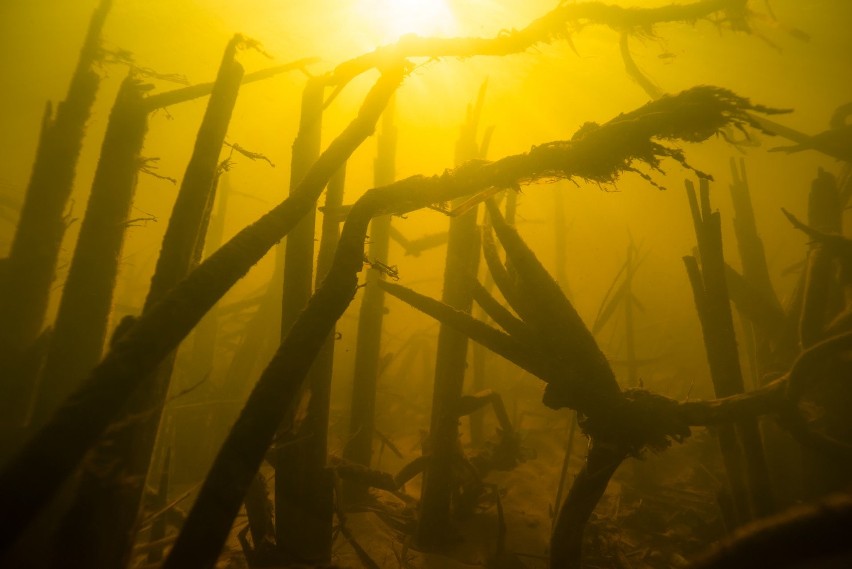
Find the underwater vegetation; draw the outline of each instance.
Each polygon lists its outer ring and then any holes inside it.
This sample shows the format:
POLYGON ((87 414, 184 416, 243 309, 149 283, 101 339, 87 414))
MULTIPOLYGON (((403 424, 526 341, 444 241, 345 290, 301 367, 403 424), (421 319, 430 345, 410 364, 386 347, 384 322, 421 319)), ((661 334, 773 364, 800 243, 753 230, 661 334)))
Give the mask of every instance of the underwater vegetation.
MULTIPOLYGON (((0 182, 0 378, 0 566, 89 568, 336 567, 640 568, 845 567, 852 558, 852 389, 852 247, 848 212, 852 189, 852 95, 843 3, 739 0, 537 2, 522 8, 511 2, 335 2, 279 8, 182 4, 169 20, 160 6, 100 0, 93 9, 62 102, 46 105, 30 136, 4 127, 2 149, 16 148, 9 180, 0 182), (225 47, 194 41, 184 49, 219 53, 216 74, 165 39, 184 27, 225 47), (219 12, 220 36, 202 28, 201 18, 219 12), (236 34, 226 13, 250 29, 236 34), (369 32, 378 21, 389 25, 385 35, 369 32), (192 83, 190 70, 213 80, 192 83)), ((36 21, 45 4, 6 9, 6 22, 36 21)), ((1 86, 22 106, 39 90, 8 81, 1 86)), ((70 49, 55 39, 56 62, 70 49)))

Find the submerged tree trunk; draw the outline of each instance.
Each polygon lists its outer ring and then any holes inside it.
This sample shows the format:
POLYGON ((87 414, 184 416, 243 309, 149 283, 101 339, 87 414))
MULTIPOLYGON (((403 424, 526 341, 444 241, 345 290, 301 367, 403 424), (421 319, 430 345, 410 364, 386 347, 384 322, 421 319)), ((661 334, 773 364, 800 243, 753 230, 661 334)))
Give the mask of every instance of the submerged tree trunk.
MULTIPOLYGON (((219 328, 219 316, 218 311, 216 306, 206 314, 195 330, 192 340, 190 369, 200 370, 202 374, 208 373, 212 370, 215 358, 217 339, 219 328)), ((220 172, 215 180, 216 187, 211 198, 214 202, 215 210, 211 214, 203 243, 203 249, 206 254, 200 255, 197 264, 203 256, 209 256, 210 252, 217 250, 223 244, 224 229, 231 192, 230 179, 227 172, 220 172)))
MULTIPOLYGON (((700 274, 694 257, 685 258, 694 293, 716 397, 725 397, 745 392, 726 283, 719 212, 710 212, 709 185, 706 179, 700 179, 700 206, 691 183, 686 182, 693 216, 701 261, 700 274)), ((755 419, 740 422, 737 426, 719 426, 718 434, 739 524, 756 517, 762 517, 774 511, 774 502, 760 432, 755 419)))
MULTIPOLYGON (((59 555, 73 547, 76 553, 73 560, 64 560, 69 567, 117 567, 127 563, 133 541, 147 476, 172 372, 174 357, 173 351, 152 375, 149 383, 136 391, 121 415, 84 468, 79 490, 60 533, 57 551, 59 555)), ((189 271, 203 242, 202 228, 206 227, 205 216, 214 186, 219 156, 243 75, 242 66, 233 59, 241 38, 236 37, 228 44, 196 141, 168 226, 143 313, 152 309, 189 271)))
MULTIPOLYGON (((826 329, 842 308, 843 294, 838 278, 838 264, 832 251, 824 243, 816 242, 810 243, 804 277, 804 289, 799 324, 799 338, 802 349, 807 349, 825 338, 826 329)), ((802 481, 801 496, 807 499, 819 498, 830 492, 843 491, 848 485, 849 473, 852 469, 849 456, 831 454, 805 446, 802 452, 802 481)), ((812 183, 808 198, 808 225, 812 228, 831 235, 843 235, 842 223, 843 207, 834 176, 821 169, 812 183)))
MULTIPOLYGON (((386 277, 380 270, 367 270, 366 283, 359 314, 354 364, 348 441, 344 449, 344 459, 370 468, 372 457, 372 448, 375 431, 375 402, 381 352, 382 327, 385 307, 383 291, 375 282, 386 277)), ((374 164, 374 186, 379 187, 393 183, 395 176, 397 137, 397 131, 394 125, 394 108, 392 103, 385 112, 380 132, 377 138, 378 151, 374 164)), ((373 218, 370 225, 370 240, 367 255, 371 261, 388 262, 391 221, 390 215, 373 218)), ((362 502, 367 498, 368 488, 354 480, 345 480, 343 488, 345 501, 349 504, 362 502)))
MULTIPOLYGON (((371 133, 387 101, 404 77, 404 68, 388 68, 366 98, 356 118, 327 149, 301 183, 299 191, 239 233, 205 261, 165 297, 128 328, 83 385, 0 473, 0 509, 12 523, 4 524, 0 536, 0 553, 6 551, 58 490, 130 396, 200 320, 204 313, 280 240, 313 205, 328 180, 371 133)), ((637 161, 657 165, 676 150, 647 141, 649 137, 665 134, 667 139, 702 140, 728 124, 753 124, 745 112, 756 109, 749 101, 721 88, 700 87, 650 103, 601 126, 585 136, 570 142, 556 142, 534 147, 528 153, 506 157, 491 163, 474 163, 437 177, 416 176, 367 193, 353 206, 341 236, 332 270, 288 336, 287 353, 313 359, 313 337, 300 337, 308 323, 315 327, 330 319, 321 329, 321 343, 353 296, 357 286, 356 274, 362 268, 364 239, 369 219, 380 213, 403 213, 494 187, 511 187, 544 177, 580 177, 600 181, 611 180, 626 166, 637 161), (590 169, 583 153, 612 143, 614 157, 612 170, 590 169)), ((196 547, 224 525, 225 537, 257 466, 253 466, 245 485, 238 484, 229 473, 239 473, 256 459, 235 435, 227 449, 220 451, 218 482, 209 484, 207 507, 213 509, 209 525, 188 541, 196 547), (236 498, 233 512, 228 498, 236 498)), ((270 419, 272 429, 259 452, 258 466, 283 416, 278 414, 270 419)), ((254 389, 261 401, 268 393, 268 387, 254 389)), ((257 427, 264 436, 268 425, 261 420, 257 427)), ((300 362, 287 379, 303 371, 300 362)), ((248 438, 254 441, 256 434, 249 427, 248 438)), ((280 397, 268 402, 275 408, 280 397)), ((243 419, 254 425, 254 416, 243 419)), ((206 547, 217 547, 214 539, 206 547)))
POLYGON ((99 361, 104 344, 123 242, 140 166, 140 154, 147 129, 147 111, 144 106, 144 85, 131 76, 124 80, 110 116, 91 192, 52 333, 31 422, 38 427, 79 384, 89 370, 99 361))
POLYGON ((58 105, 55 116, 50 105, 46 108, 32 172, 15 233, 0 282, 0 375, 4 384, 4 394, 0 408, 0 424, 5 432, 22 426, 31 395, 39 357, 30 351, 42 330, 66 224, 64 213, 72 188, 87 123, 100 83, 95 67, 100 58, 102 28, 112 5, 112 0, 101 0, 92 17, 65 100, 58 105))
POLYGON ((580 569, 582 565, 582 550, 584 531, 589 518, 606 490, 610 479, 627 456, 627 452, 616 445, 594 440, 590 441, 590 447, 583 467, 577 475, 559 512, 553 531, 550 544, 550 569, 580 569))
MULTIPOLYGON (((444 544, 452 538, 451 519, 452 497, 457 484, 454 466, 460 453, 458 403, 462 394, 467 365, 468 337, 449 326, 441 325, 438 337, 429 439, 425 454, 431 457, 424 473, 418 525, 415 539, 421 547, 434 547, 444 544)), ((473 301, 472 280, 477 273, 480 256, 480 235, 477 223, 478 207, 450 219, 443 286, 442 301, 455 309, 470 313, 473 301)), ((468 115, 456 147, 456 162, 457 166, 471 159, 481 157, 476 137, 484 94, 483 88, 476 105, 468 108, 468 115)))
MULTIPOLYGON (((329 477, 325 475, 326 429, 316 415, 318 410, 313 401, 314 386, 310 385, 304 396, 311 397, 308 413, 314 415, 297 426, 282 423, 278 437, 278 443, 272 458, 275 469, 275 510, 277 546, 280 554, 289 561, 326 563, 330 561, 330 550, 332 507, 330 501, 322 498, 331 492, 329 477)), ((285 246, 281 327, 281 337, 285 336, 310 298, 313 290, 314 246, 316 215, 312 210, 302 218, 288 235, 285 246)), ((322 120, 324 97, 324 83, 320 77, 307 81, 302 98, 299 132, 293 146, 290 191, 291 197, 298 189, 299 185, 320 154, 322 120)))
MULTIPOLYGON (((770 278, 763 243, 758 232, 745 166, 745 162, 742 158, 738 163, 731 158, 731 169, 733 181, 729 186, 735 213, 733 220, 742 267, 744 280, 768 303, 780 313, 782 309, 773 288, 770 278)), ((750 323, 747 332, 751 334, 754 341, 754 352, 756 367, 755 386, 761 385, 763 376, 771 363, 772 337, 762 328, 750 323)))
MULTIPOLYGON (((40 388, 33 413, 32 425, 40 425, 73 390, 99 360, 103 349, 123 242, 136 185, 137 171, 142 165, 140 153, 147 127, 147 114, 165 106, 177 104, 208 95, 213 91, 214 83, 206 83, 153 95, 142 98, 146 86, 129 77, 122 86, 110 117, 97 170, 63 293, 41 376, 40 388)), ((290 70, 301 68, 311 60, 300 60, 245 75, 242 79, 243 83, 258 81, 290 70)), ((210 246, 211 251, 221 245, 221 239, 210 246)))

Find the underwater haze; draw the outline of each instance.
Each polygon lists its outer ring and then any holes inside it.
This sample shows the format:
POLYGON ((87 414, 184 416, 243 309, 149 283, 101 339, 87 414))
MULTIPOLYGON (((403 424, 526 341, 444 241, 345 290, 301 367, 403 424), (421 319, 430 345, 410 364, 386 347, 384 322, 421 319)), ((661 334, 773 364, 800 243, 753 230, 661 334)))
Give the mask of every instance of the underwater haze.
POLYGON ((852 4, 839 0, 480 0, 154 1, 120 0, 10 0, 0 6, 0 247, 0 567, 128 567, 607 568, 848 567, 852 477, 852 365, 852 216, 852 4))

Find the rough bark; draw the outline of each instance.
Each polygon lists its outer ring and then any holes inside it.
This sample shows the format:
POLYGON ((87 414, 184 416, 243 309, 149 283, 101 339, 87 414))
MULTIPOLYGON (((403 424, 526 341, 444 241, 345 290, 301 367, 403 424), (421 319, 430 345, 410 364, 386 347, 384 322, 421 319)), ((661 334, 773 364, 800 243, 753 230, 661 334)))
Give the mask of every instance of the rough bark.
MULTIPOLYGON (((109 120, 98 167, 63 293, 41 376, 40 389, 30 425, 41 425, 64 398, 68 396, 100 358, 106 334, 121 250, 135 188, 137 171, 141 165, 140 151, 147 127, 146 114, 164 106, 178 104, 208 95, 213 91, 214 83, 206 83, 141 98, 145 85, 129 77, 120 91, 109 120)), ((242 84, 258 81, 295 69, 302 69, 313 60, 305 59, 244 75, 242 84)))
MULTIPOLYGON (((276 540, 279 553, 291 561, 324 563, 330 551, 330 530, 332 510, 322 495, 329 492, 327 476, 323 476, 325 463, 325 427, 320 426, 321 419, 315 416, 318 410, 313 401, 313 386, 309 385, 305 397, 311 397, 308 413, 314 416, 307 418, 297 430, 283 423, 278 435, 280 446, 272 456, 275 473, 275 502, 276 540)), ((313 288, 314 263, 315 210, 304 215, 289 233, 285 243, 281 326, 281 337, 284 337, 310 298, 313 288)), ((294 142, 291 161, 290 196, 294 194, 308 171, 320 155, 324 86, 321 77, 308 80, 303 92, 298 133, 294 142)))
MULTIPOLYGON (((424 474, 418 526, 415 538, 419 545, 426 548, 442 545, 452 538, 451 512, 453 491, 457 486, 454 465, 460 452, 458 406, 462 394, 467 365, 468 337, 449 326, 441 325, 438 336, 429 438, 430 459, 424 474)), ((477 275, 480 256, 479 230, 477 224, 478 204, 461 215, 450 218, 443 286, 442 303, 469 314, 473 304, 473 289, 471 275, 477 275)), ((456 145, 456 167, 470 160, 484 158, 484 153, 477 140, 479 124, 486 87, 482 85, 476 103, 468 107, 467 116, 456 145)))
POLYGON ((595 1, 562 4, 519 30, 504 31, 492 38, 431 38, 408 34, 395 43, 358 56, 338 65, 329 79, 329 83, 344 84, 356 76, 373 67, 379 67, 390 57, 453 57, 498 56, 521 52, 540 43, 546 43, 555 39, 570 38, 571 26, 600 25, 618 31, 649 30, 658 24, 670 22, 691 22, 710 17, 720 12, 726 14, 725 23, 734 29, 748 30, 746 0, 699 0, 689 4, 677 5, 673 4, 652 8, 626 8, 595 1))
MULTIPOLYGON (((802 348, 807 349, 824 339, 829 324, 843 308, 842 287, 838 279, 843 261, 838 262, 837 254, 838 248, 820 240, 813 240, 809 246, 804 279, 804 289, 799 324, 799 340, 802 348)), ((848 484, 850 468, 850 457, 822 448, 805 447, 802 453, 802 481, 801 496, 807 499, 819 498, 827 493, 844 489, 848 484)), ((835 236, 842 235, 842 220, 843 208, 835 177, 820 168, 808 194, 808 226, 816 231, 835 236)), ((816 378, 812 378, 808 384, 817 384, 816 378)), ((838 365, 837 370, 843 369, 838 365)))
POLYGON ((87 207, 61 299, 42 374, 30 425, 39 426, 79 384, 86 374, 99 360, 103 349, 125 232, 141 163, 140 154, 147 128, 147 113, 143 105, 144 85, 132 77, 124 79, 109 119, 87 207))
MULTIPOLYGON (((198 265, 205 253, 207 255, 221 247, 223 242, 225 222, 231 194, 230 178, 226 172, 219 172, 216 177, 216 187, 211 197, 215 200, 215 210, 211 212, 203 243, 203 252, 192 265, 198 265)), ((220 316, 218 308, 214 308, 205 315, 193 334, 191 346, 191 369, 199 370, 203 373, 208 373, 212 370, 215 356, 220 316)))
POLYGON ((55 115, 49 103, 46 108, 33 167, 8 257, 4 261, 3 277, 0 281, 0 371, 4 384, 4 396, 0 405, 0 422, 4 431, 22 426, 32 392, 33 382, 38 365, 31 360, 41 356, 27 351, 38 339, 44 322, 58 258, 66 226, 65 209, 72 190, 77 162, 85 134, 85 129, 100 83, 100 75, 94 70, 100 58, 102 28, 112 5, 112 0, 101 0, 92 17, 66 97, 57 107, 55 115))
POLYGON ((839 567, 848 564, 852 550, 848 536, 849 528, 852 524, 852 497, 846 493, 832 495, 815 502, 798 506, 775 516, 747 525, 719 544, 691 565, 691 569, 747 569, 764 566, 780 569, 809 566, 821 560, 835 559, 837 563, 825 566, 839 567))
MULTIPOLYGON (((378 116, 403 77, 403 69, 387 71, 366 99, 358 116, 322 155, 295 193, 214 253, 158 303, 131 324, 77 392, 67 402, 0 473, 0 508, 15 524, 0 531, 0 551, 8 548, 68 477, 132 393, 189 332, 212 305, 291 229, 294 223, 311 208, 330 177, 372 131, 378 116)), ((387 187, 374 189, 359 200, 357 217, 354 206, 342 234, 335 260, 349 265, 332 270, 324 283, 350 283, 337 293, 348 294, 343 310, 357 287, 356 275, 363 261, 363 240, 369 218, 382 213, 402 213, 493 187, 513 187, 539 178, 580 177, 598 181, 614 180, 618 173, 638 160, 658 167, 663 157, 685 158, 678 150, 649 141, 652 136, 700 141, 729 124, 752 124, 745 111, 757 109, 746 100, 724 90, 702 87, 663 99, 621 116, 576 140, 538 146, 527 153, 484 164, 473 164, 439 176, 409 178, 387 187), (600 161, 590 161, 587 155, 608 147, 606 170, 600 161), (354 238, 357 243, 343 246, 354 238)), ((237 509, 245 488, 238 491, 237 509)))
POLYGON ((266 481, 262 473, 258 472, 250 484, 246 494, 244 502, 253 544, 253 555, 260 557, 271 556, 275 555, 275 530, 273 518, 273 505, 268 493, 266 481))
MULTIPOLYGON (((783 314, 770 278, 763 243, 758 231, 751 198, 744 159, 740 159, 739 164, 732 158, 730 164, 732 175, 732 182, 729 186, 734 212, 733 221, 742 268, 742 275, 745 281, 771 310, 775 314, 783 314)), ((747 331, 754 338, 754 353, 756 366, 755 385, 760 385, 770 363, 773 337, 772 328, 758 327, 752 322, 747 331)))
MULTIPOLYGON (((695 227, 701 261, 700 279, 694 264, 690 265, 690 280, 693 288, 716 397, 725 397, 744 392, 744 387, 726 282, 719 212, 710 212, 709 183, 701 179, 700 206, 691 183, 687 181, 687 189, 695 227)), ((727 427, 721 427, 718 432, 720 443, 740 522, 746 521, 753 516, 760 517, 771 513, 775 508, 760 433, 755 419, 742 421, 736 428, 736 434, 727 427), (745 477, 747 493, 741 487, 739 476, 745 477)))
MULTIPOLYGON (((73 547, 76 554, 65 562, 69 567, 122 566, 128 562, 151 460, 170 381, 174 358, 174 352, 162 362, 143 388, 137 389, 83 468, 79 490, 60 531, 57 552, 73 547)), ((226 48, 215 85, 197 136, 194 150, 187 167, 165 235, 143 312, 148 311, 190 271, 204 238, 201 234, 214 186, 219 156, 243 75, 242 66, 234 60, 237 47, 242 38, 236 36, 226 48)))
MULTIPOLYGON (((384 291, 377 285, 377 281, 384 279, 385 275, 380 270, 371 270, 366 272, 366 284, 359 314, 353 374, 352 401, 350 411, 349 438, 343 452, 344 459, 369 468, 371 464, 375 422, 376 387, 378 379, 381 354, 381 339, 384 314, 384 291)), ((374 162, 374 182, 377 187, 391 184, 395 178, 397 139, 397 130, 394 124, 394 107, 389 107, 384 116, 381 131, 377 138, 377 155, 374 162)), ((388 262, 391 224, 391 216, 383 216, 372 219, 369 232, 370 240, 367 255, 373 261, 388 262)), ((367 498, 368 489, 356 481, 344 480, 344 500, 350 504, 362 502, 367 498)))
MULTIPOLYGON (((208 82, 151 95, 146 98, 145 105, 149 112, 159 109, 189 101, 212 94, 215 82, 208 82)), ((317 61, 317 58, 305 58, 246 74, 241 79, 243 85, 267 79, 292 70, 305 70, 305 67, 317 61)))

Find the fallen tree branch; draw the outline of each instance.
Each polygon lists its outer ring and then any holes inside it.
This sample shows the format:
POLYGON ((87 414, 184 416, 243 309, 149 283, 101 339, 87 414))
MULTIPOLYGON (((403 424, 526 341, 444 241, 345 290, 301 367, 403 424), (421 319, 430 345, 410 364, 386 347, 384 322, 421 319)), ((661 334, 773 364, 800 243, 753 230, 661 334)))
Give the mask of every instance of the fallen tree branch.
POLYGON ((691 565, 691 569, 751 569, 755 567, 772 567, 776 569, 807 566, 820 559, 826 559, 852 552, 852 543, 849 539, 849 529, 852 524, 852 494, 835 494, 810 504, 798 506, 780 514, 754 522, 737 530, 730 538, 724 540, 709 553, 691 565))
POLYGON ((748 30, 746 0, 700 0, 689 4, 679 5, 671 4, 654 8, 627 8, 595 1, 574 3, 560 2, 558 6, 520 30, 503 30, 494 37, 486 38, 469 37, 457 38, 422 37, 415 34, 407 34, 393 44, 383 46, 339 64, 327 78, 328 85, 343 86, 357 76, 372 68, 381 68, 387 61, 402 57, 408 58, 421 57, 438 58, 445 57, 502 56, 522 52, 540 43, 545 43, 558 39, 570 39, 572 27, 577 29, 591 25, 605 26, 619 32, 639 32, 647 34, 658 24, 673 22, 694 22, 724 11, 731 27, 740 30, 748 30))
POLYGON ((7 520, 15 520, 0 535, 0 552, 11 545, 72 472, 106 427, 123 408, 125 403, 137 387, 145 381, 160 362, 179 345, 209 309, 311 209, 330 178, 371 133, 389 98, 402 81, 405 71, 400 67, 387 71, 378 81, 366 98, 358 115, 343 132, 333 141, 290 196, 253 224, 244 229, 203 262, 159 302, 133 322, 80 387, 46 424, 0 472, 0 508, 7 520))
POLYGON ((365 237, 370 220, 377 215, 410 211, 494 187, 512 187, 542 179, 555 178, 583 178, 598 181, 611 181, 640 161, 658 169, 663 158, 670 157, 685 165, 682 152, 651 139, 701 141, 726 126, 752 124, 745 115, 748 110, 763 109, 728 91, 711 87, 698 87, 677 95, 664 97, 593 129, 585 128, 570 141, 555 142, 533 148, 529 153, 490 162, 475 161, 439 176, 427 177, 417 176, 366 192, 353 206, 344 225, 331 270, 291 328, 253 390, 213 464, 189 518, 164 567, 181 569, 212 566, 218 553, 213 545, 223 544, 248 484, 255 474, 282 420, 293 412, 302 383, 327 335, 350 303, 358 287, 358 274, 363 267, 365 237), (203 556, 196 544, 205 543, 203 556))

